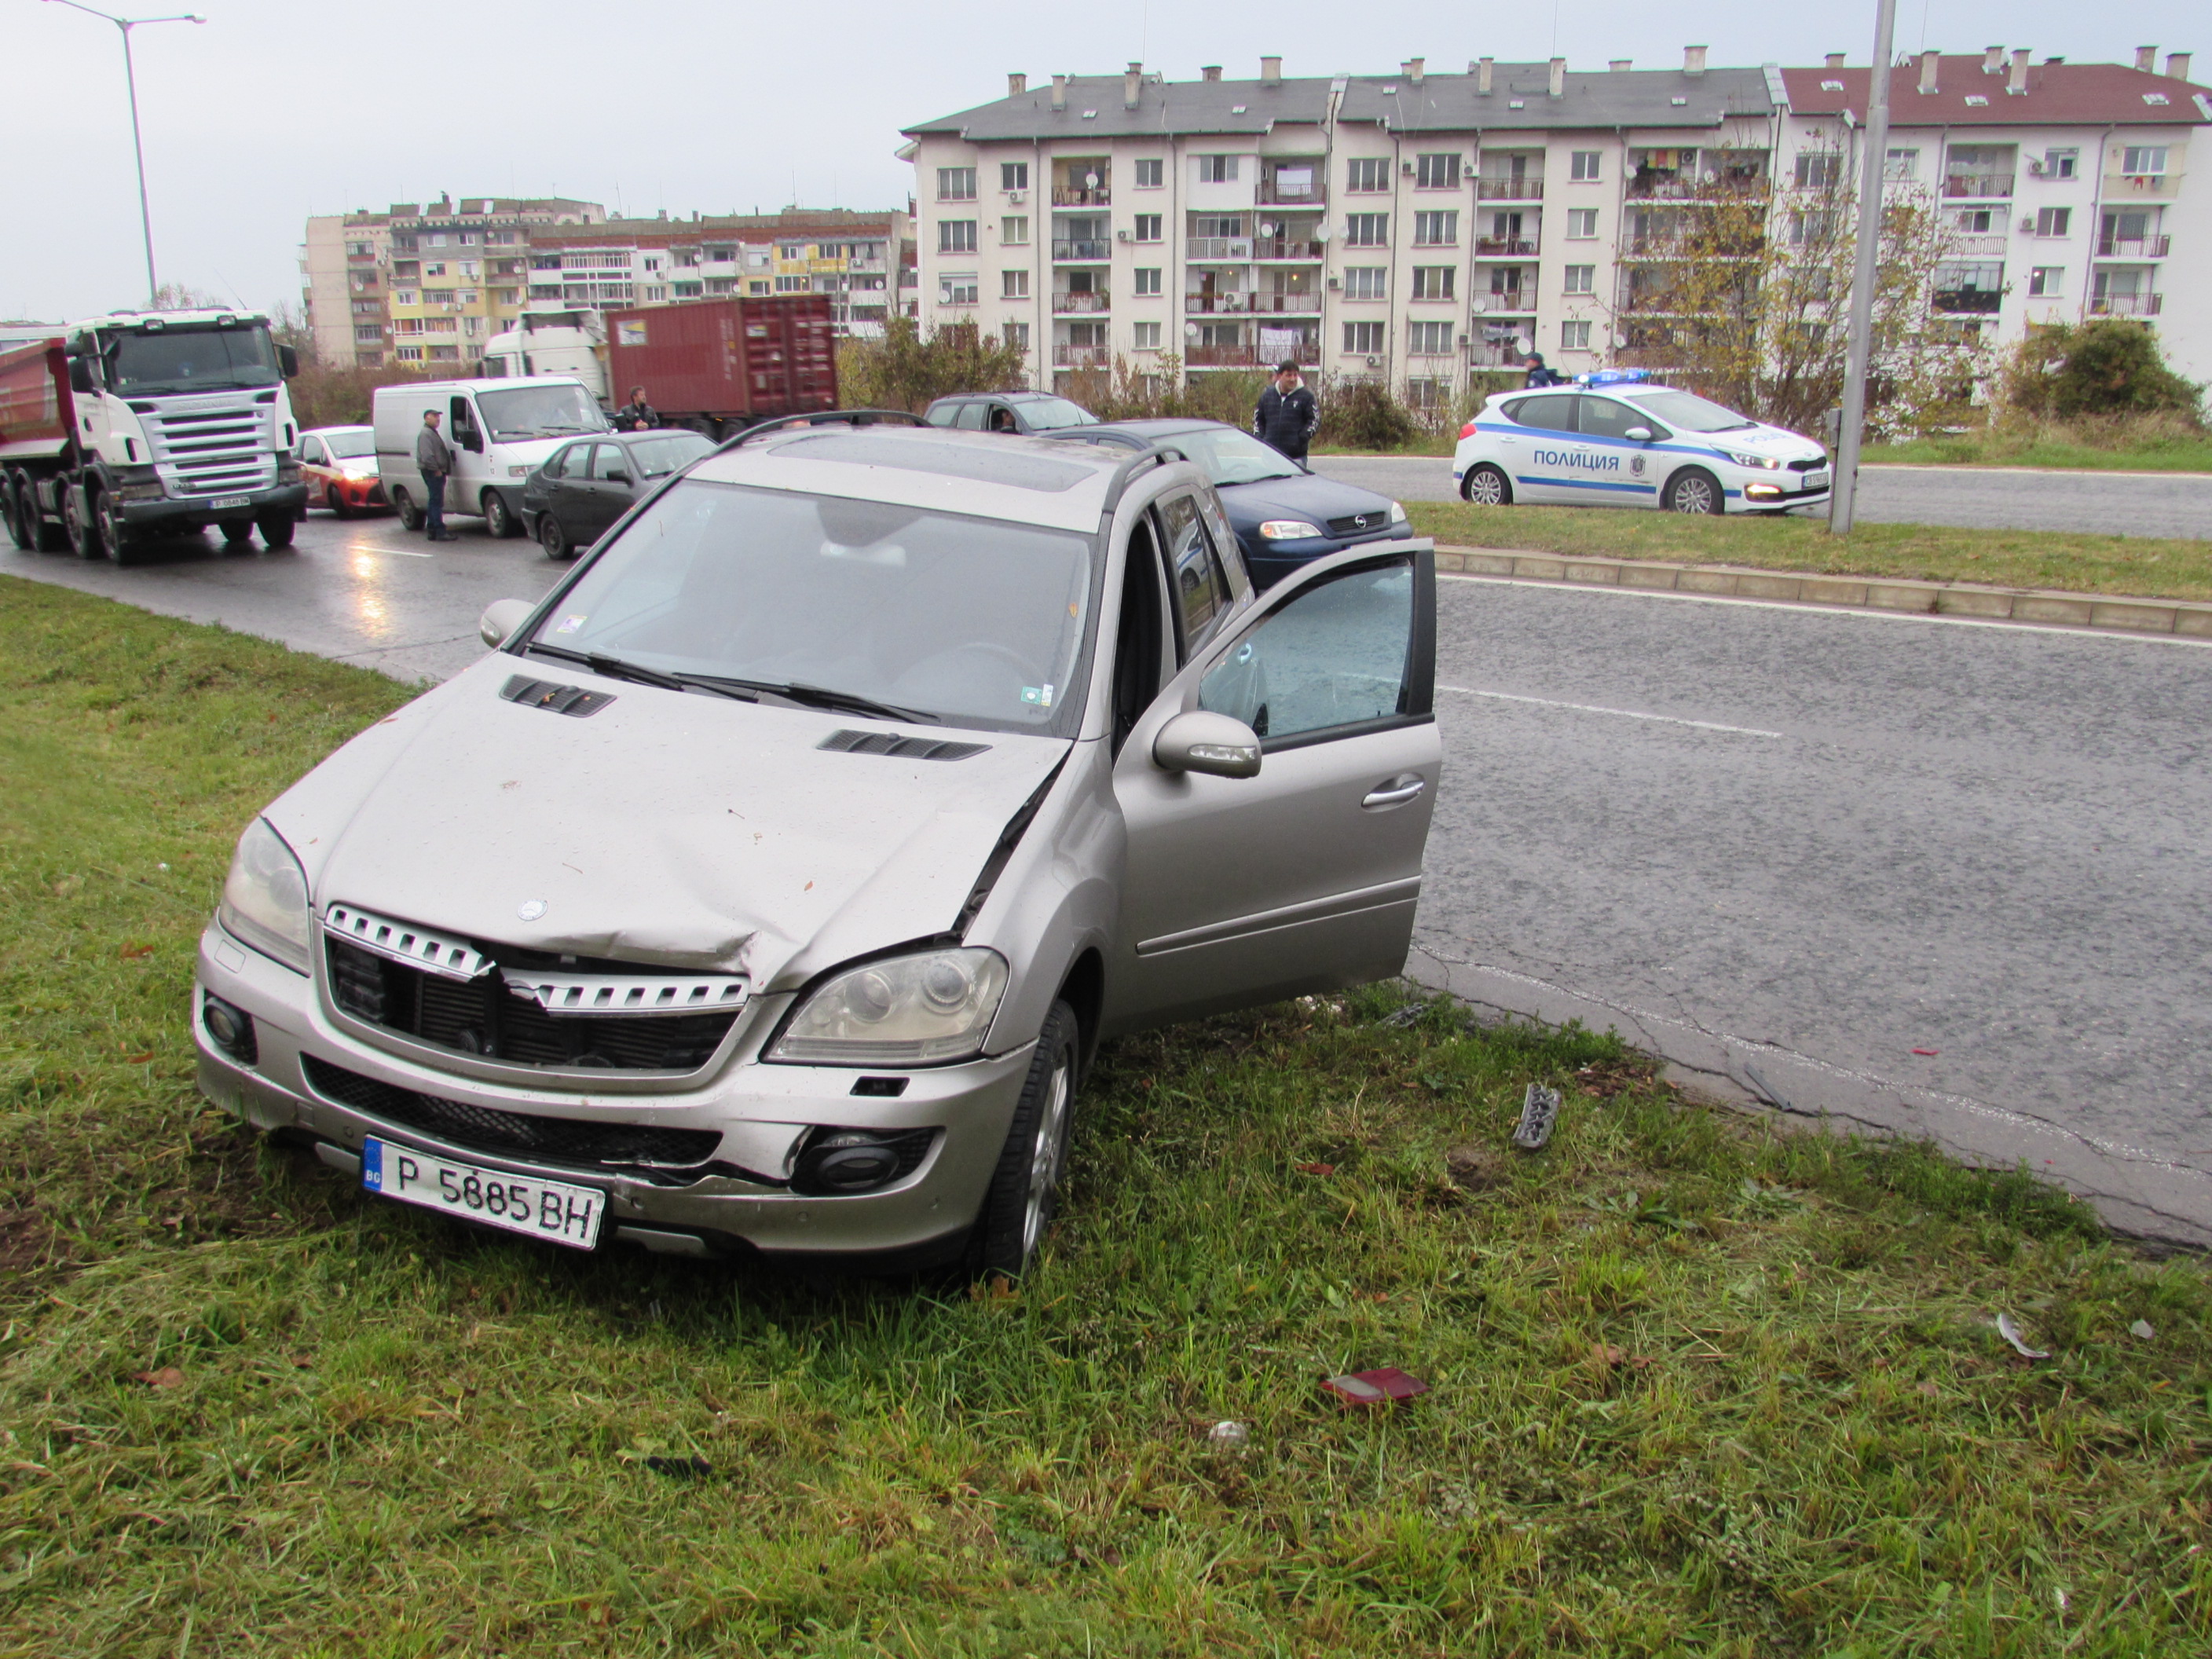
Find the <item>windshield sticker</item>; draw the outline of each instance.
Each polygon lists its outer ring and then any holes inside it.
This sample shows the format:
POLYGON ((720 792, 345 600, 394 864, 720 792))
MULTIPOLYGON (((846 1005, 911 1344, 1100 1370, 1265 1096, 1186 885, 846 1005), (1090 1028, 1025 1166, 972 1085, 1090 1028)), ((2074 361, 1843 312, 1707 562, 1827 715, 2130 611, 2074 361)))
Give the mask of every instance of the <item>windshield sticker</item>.
POLYGON ((573 634, 578 631, 588 618, 586 613, 573 613, 562 618, 554 630, 557 634, 573 634))
POLYGON ((1052 706, 1055 687, 1048 684, 1041 688, 1026 686, 1021 688, 1020 699, 1023 703, 1046 708, 1052 706))

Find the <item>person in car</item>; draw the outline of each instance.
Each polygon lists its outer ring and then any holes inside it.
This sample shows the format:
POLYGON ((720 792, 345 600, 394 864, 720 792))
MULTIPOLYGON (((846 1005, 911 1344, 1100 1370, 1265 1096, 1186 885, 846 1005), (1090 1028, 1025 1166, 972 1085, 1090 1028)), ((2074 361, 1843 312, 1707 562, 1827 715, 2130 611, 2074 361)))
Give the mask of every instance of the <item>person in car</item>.
POLYGON ((657 428, 661 422, 658 412, 646 400, 645 389, 641 385, 630 388, 630 400, 618 413, 616 421, 617 430, 641 430, 657 428))
POLYGON ((1525 386, 1532 388, 1558 386, 1566 383, 1564 378, 1548 367, 1541 353, 1533 352, 1527 357, 1525 386))
POLYGON ((1293 460, 1304 463, 1311 437, 1318 424, 1317 405, 1313 392, 1303 385, 1298 363, 1287 360, 1280 364, 1276 376, 1259 398, 1253 423, 1254 434, 1293 460))

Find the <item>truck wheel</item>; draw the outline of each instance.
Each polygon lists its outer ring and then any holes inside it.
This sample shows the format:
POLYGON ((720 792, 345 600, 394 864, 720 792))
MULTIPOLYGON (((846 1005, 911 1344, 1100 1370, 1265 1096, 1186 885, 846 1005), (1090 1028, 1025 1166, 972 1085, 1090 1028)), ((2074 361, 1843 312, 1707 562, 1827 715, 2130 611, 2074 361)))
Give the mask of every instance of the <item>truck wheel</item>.
POLYGON ((70 550, 81 559, 97 559, 104 556, 104 550, 99 543, 97 526, 88 520, 79 504, 82 498, 81 491, 65 485, 63 489, 64 526, 70 550))
POLYGON ((404 489, 394 488, 391 493, 392 501, 402 529, 410 532, 419 530, 423 523, 423 514, 404 489))
POLYGON ((1078 1073, 1079 1022, 1073 1008, 1056 1000, 1044 1022, 1028 1077, 980 1214, 969 1248, 969 1266, 977 1278, 990 1273, 1018 1278, 1031 1263, 1053 1215, 1068 1142, 1078 1073))
POLYGON ((140 538, 122 520, 118 514, 112 495, 102 490, 96 497, 93 509, 94 531, 101 550, 109 560, 119 566, 137 562, 140 538))
POLYGON ((258 520, 258 526, 264 542, 268 548, 277 549, 291 546, 294 539, 296 521, 290 514, 274 514, 258 520))
POLYGON ((520 528, 514 514, 501 493, 496 490, 486 490, 481 501, 488 535, 495 539, 507 538, 518 535, 520 528))
POLYGON ((0 514, 4 514, 9 535, 19 550, 35 551, 37 525, 21 480, 12 476, 0 475, 0 514))
POLYGON ((538 538, 548 557, 557 562, 571 557, 573 550, 565 531, 556 516, 550 510, 540 516, 538 526, 538 538))
POLYGON ((51 521, 43 515, 38 505, 35 485, 29 477, 19 471, 15 475, 16 522, 31 536, 30 546, 35 550, 46 553, 59 552, 67 545, 64 527, 51 521))
POLYGON ((225 520, 217 525, 228 551, 243 550, 250 545, 254 526, 251 520, 225 520))

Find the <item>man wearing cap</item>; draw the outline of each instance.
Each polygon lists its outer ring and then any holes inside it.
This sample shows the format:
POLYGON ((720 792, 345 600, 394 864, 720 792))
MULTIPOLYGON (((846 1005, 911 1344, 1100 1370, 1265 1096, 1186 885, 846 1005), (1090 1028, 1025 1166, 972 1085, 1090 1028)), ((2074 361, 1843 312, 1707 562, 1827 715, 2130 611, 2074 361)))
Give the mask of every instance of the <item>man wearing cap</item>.
POLYGON ((1526 361, 1527 374, 1524 385, 1530 388, 1558 386, 1566 383, 1561 376, 1548 368, 1540 352, 1531 352, 1526 361))
POLYGON ((1259 399, 1252 428, 1255 435, 1289 458, 1304 465, 1311 437, 1318 424, 1317 405, 1313 392, 1303 384, 1297 362, 1285 361, 1259 399))

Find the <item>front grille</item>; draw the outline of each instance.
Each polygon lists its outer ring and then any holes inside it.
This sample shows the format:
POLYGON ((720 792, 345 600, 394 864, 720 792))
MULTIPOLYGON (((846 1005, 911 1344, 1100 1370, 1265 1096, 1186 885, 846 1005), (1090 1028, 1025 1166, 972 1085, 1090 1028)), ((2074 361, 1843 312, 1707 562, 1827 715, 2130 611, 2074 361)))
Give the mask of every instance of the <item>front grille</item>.
POLYGON ((1829 465, 1826 457, 1809 459, 1794 460, 1787 464, 1790 470, 1802 473, 1825 469, 1829 465))
POLYGON ((496 967, 465 981, 441 975, 328 935, 325 936, 333 999, 340 1009, 359 1019, 454 1051, 532 1066, 684 1073, 698 1070, 712 1057, 737 1017, 737 1007, 672 1015, 554 1015, 532 992, 512 987, 496 967))
POLYGON ((1333 534, 1346 535, 1383 527, 1389 522, 1386 510, 1377 509, 1360 514, 1332 519, 1327 521, 1327 526, 1333 534))
POLYGON ((720 1144, 720 1132, 541 1116, 473 1105, 411 1091, 363 1076, 310 1054, 301 1054, 301 1064, 308 1082, 318 1093, 341 1105, 471 1150, 581 1167, 639 1165, 690 1168, 708 1163, 720 1144))
POLYGON ((216 394, 186 404, 172 403, 141 415, 155 461, 174 495, 187 496, 261 489, 275 484, 276 464, 271 434, 273 393, 216 394))

